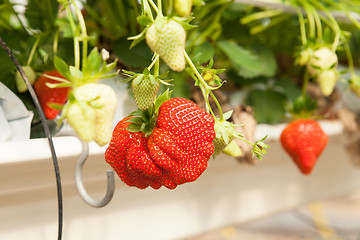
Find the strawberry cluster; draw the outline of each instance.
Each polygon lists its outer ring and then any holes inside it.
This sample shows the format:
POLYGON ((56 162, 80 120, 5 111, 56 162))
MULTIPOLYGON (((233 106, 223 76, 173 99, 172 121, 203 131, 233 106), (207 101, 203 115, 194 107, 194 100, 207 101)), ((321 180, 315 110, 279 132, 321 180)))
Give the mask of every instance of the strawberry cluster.
POLYGON ((147 136, 144 132, 132 132, 127 130, 130 124, 129 120, 133 117, 128 117, 120 121, 114 129, 112 139, 105 153, 105 159, 117 173, 121 180, 128 185, 137 187, 143 189, 149 186, 155 189, 165 186, 170 189, 174 189, 180 184, 195 181, 204 171, 207 167, 207 162, 214 150, 213 141, 215 137, 214 124, 214 120, 212 116, 201 109, 194 103, 189 100, 181 98, 173 98, 164 102, 159 109, 156 125, 151 134, 147 136))

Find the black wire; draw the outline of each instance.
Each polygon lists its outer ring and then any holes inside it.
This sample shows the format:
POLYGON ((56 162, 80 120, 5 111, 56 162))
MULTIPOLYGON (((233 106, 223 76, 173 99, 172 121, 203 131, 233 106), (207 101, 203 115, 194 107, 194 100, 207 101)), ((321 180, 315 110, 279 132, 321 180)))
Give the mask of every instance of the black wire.
POLYGON ((2 47, 7 53, 10 58, 19 71, 21 76, 25 82, 28 89, 30 93, 40 117, 41 122, 43 126, 49 145, 51 152, 53 163, 55 174, 57 187, 58 209, 58 240, 61 240, 62 236, 63 218, 63 208, 62 191, 60 173, 58 162, 54 146, 48 125, 47 124, 45 116, 42 109, 35 92, 28 79, 24 71, 9 47, 6 44, 0 36, 0 43, 2 47))

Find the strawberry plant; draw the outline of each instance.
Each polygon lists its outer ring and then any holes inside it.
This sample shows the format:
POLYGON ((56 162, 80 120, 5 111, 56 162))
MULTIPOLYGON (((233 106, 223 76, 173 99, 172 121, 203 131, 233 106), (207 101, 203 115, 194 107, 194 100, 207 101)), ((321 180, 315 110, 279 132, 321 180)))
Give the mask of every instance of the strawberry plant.
MULTIPOLYGON (((224 107, 219 92, 229 96, 231 104, 248 104, 254 108, 254 116, 258 123, 268 123, 291 122, 296 119, 319 118, 319 107, 308 93, 309 86, 320 88, 321 96, 331 100, 338 84, 346 83, 355 94, 360 92, 360 81, 354 69, 358 62, 352 34, 360 25, 350 13, 357 10, 352 0, 346 2, 305 0, 285 1, 295 12, 287 12, 286 8, 270 9, 229 1, 210 0, 202 1, 175 0, 170 2, 148 0, 138 1, 105 0, 101 2, 94 0, 84 2, 81 9, 75 1, 31 0, 25 5, 24 15, 26 22, 21 20, 11 1, 1 3, 1 17, 0 32, 18 57, 36 91, 48 119, 57 119, 58 123, 67 122, 84 141, 94 141, 102 147, 111 141, 112 123, 117 100, 113 90, 101 81, 116 76, 119 72, 125 77, 138 108, 129 119, 121 123, 120 130, 141 137, 147 147, 159 120, 161 105, 164 101, 163 93, 170 89, 175 99, 192 99, 214 120, 213 157, 223 152, 235 156, 241 155, 241 149, 234 146, 235 138, 251 144, 253 157, 260 159, 268 147, 263 140, 251 143, 235 130, 243 125, 232 122, 232 110, 224 107), (337 20, 334 10, 341 10, 350 21, 346 24, 337 20), (344 62, 348 64, 347 75, 338 67, 344 62), (235 100, 239 90, 245 93, 240 101, 235 100), (13 36, 21 36, 21 42, 17 42, 13 36), (104 49, 108 49, 108 56, 104 57, 104 49), (56 69, 57 75, 48 71, 56 69), (196 91, 202 98, 196 98, 196 91)), ((0 79, 23 100, 30 110, 34 108, 26 88, 14 67, 4 59, 0 79)), ((163 185, 172 188, 182 181, 174 180, 172 185, 150 183, 146 186, 158 187, 163 185)), ((6 58, 0 53, 0 60, 6 58)), ((37 115, 32 122, 39 120, 37 115)))

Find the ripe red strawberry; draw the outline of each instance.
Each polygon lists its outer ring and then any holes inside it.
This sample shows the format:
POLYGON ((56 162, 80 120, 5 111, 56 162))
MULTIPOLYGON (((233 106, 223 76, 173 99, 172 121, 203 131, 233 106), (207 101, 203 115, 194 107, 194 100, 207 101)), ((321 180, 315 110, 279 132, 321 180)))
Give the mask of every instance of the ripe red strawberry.
POLYGON ((61 82, 47 77, 44 74, 56 77, 65 79, 58 71, 54 70, 52 71, 48 71, 42 74, 36 81, 34 85, 34 89, 36 93, 45 115, 49 119, 53 119, 59 114, 60 110, 52 108, 49 104, 64 105, 68 98, 68 93, 71 87, 59 87, 51 88, 46 85, 46 83, 56 84, 61 82))
POLYGON ((147 136, 142 132, 131 132, 127 129, 130 124, 129 120, 133 117, 128 117, 120 121, 114 129, 112 139, 106 151, 105 156, 107 163, 111 165, 123 182, 130 186, 134 186, 143 189, 149 186, 155 189, 165 186, 170 189, 174 189, 180 184, 194 181, 203 173, 207 166, 207 161, 213 153, 214 147, 212 142, 215 136, 214 125, 214 120, 212 116, 201 109, 194 103, 189 100, 181 98, 173 98, 166 101, 160 106, 157 120, 154 128, 151 134, 147 136))
POLYGON ((300 170, 304 174, 310 174, 318 158, 326 146, 328 141, 328 136, 323 131, 320 126, 316 121, 308 119, 300 119, 292 122, 284 129, 281 135, 280 140, 283 147, 286 151, 292 158, 300 170))

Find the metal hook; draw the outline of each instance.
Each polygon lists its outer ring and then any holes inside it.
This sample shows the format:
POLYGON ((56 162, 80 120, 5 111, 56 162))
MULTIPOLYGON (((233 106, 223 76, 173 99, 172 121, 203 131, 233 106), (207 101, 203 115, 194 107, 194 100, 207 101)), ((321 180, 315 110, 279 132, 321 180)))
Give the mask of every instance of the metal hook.
POLYGON ((89 147, 88 143, 81 140, 77 135, 72 132, 63 132, 56 135, 59 136, 69 136, 69 135, 77 137, 80 141, 82 145, 82 152, 76 163, 75 170, 75 184, 78 192, 82 199, 90 206, 98 208, 106 206, 111 200, 114 194, 115 190, 115 184, 114 171, 110 170, 107 170, 107 191, 103 199, 99 200, 93 199, 87 192, 85 188, 84 184, 82 180, 82 169, 89 155, 89 147))
POLYGON ((114 194, 115 188, 115 184, 114 171, 110 170, 107 170, 107 191, 103 199, 99 200, 96 200, 91 197, 87 192, 84 186, 82 179, 82 169, 84 164, 88 157, 89 153, 89 144, 81 140, 82 148, 83 150, 78 160, 77 161, 75 169, 75 181, 76 187, 82 199, 88 204, 93 207, 99 208, 102 207, 106 206, 111 200, 114 194))

